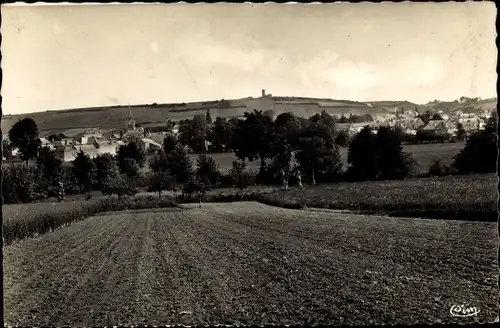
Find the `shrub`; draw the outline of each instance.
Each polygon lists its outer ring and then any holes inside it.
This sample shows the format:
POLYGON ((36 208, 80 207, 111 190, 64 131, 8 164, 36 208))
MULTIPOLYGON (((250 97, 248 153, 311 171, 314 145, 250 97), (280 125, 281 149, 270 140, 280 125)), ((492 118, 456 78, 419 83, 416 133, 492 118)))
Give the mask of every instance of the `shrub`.
POLYGON ((230 173, 231 179, 232 177, 233 186, 237 188, 240 192, 241 196, 241 200, 243 200, 244 194, 244 190, 254 183, 255 177, 252 173, 246 170, 246 165, 244 161, 233 161, 232 166, 230 173))
POLYGON ((118 198, 119 202, 123 196, 132 196, 136 194, 138 190, 136 185, 133 180, 124 175, 125 174, 120 174, 106 182, 101 191, 105 195, 109 196, 116 195, 118 198))
POLYGON ((17 165, 13 164, 8 166, 2 166, 2 185, 3 201, 5 204, 26 203, 45 198, 48 196, 45 186, 45 181, 41 179, 39 170, 36 166, 30 165, 17 165))
POLYGON ((451 174, 451 170, 449 166, 444 165, 440 163, 440 160, 436 160, 429 168, 428 175, 431 176, 446 176, 451 174))

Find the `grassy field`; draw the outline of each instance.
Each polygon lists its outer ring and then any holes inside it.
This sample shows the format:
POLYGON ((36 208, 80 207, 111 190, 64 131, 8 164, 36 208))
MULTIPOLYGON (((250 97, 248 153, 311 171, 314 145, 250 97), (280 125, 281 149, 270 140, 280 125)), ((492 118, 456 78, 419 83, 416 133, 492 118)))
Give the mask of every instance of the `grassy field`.
POLYGON ((327 184, 306 187, 302 189, 294 188, 287 191, 280 190, 260 198, 264 203, 292 208, 311 207, 357 211, 368 213, 392 215, 400 217, 422 217, 426 218, 460 220, 497 221, 498 217, 498 178, 496 174, 418 178, 402 180, 327 184))
POLYGON ((4 248, 4 322, 9 325, 100 326, 108 325, 165 324, 204 325, 227 324, 388 324, 492 322, 498 316, 497 263, 497 229, 495 223, 481 223, 390 218, 287 210, 249 202, 228 204, 205 204, 202 208, 164 212, 128 211, 89 218, 40 237, 15 243, 4 248), (450 316, 451 306, 465 302, 480 309, 478 316, 463 318, 450 316))
MULTIPOLYGON (((433 164, 435 160, 440 160, 443 165, 451 165, 454 156, 459 153, 461 149, 465 146, 465 142, 458 142, 456 143, 433 144, 413 145, 405 145, 402 151, 411 153, 417 162, 417 170, 425 172, 428 170, 429 166, 433 164)), ((222 169, 230 169, 232 166, 232 161, 237 160, 237 157, 232 153, 217 153, 215 154, 209 154, 222 169)), ((345 169, 347 166, 347 155, 348 148, 340 148, 340 155, 345 169)), ((255 161, 253 162, 247 162, 248 167, 254 170, 258 170, 261 161, 255 161)), ((197 154, 189 154, 195 164, 197 154)))

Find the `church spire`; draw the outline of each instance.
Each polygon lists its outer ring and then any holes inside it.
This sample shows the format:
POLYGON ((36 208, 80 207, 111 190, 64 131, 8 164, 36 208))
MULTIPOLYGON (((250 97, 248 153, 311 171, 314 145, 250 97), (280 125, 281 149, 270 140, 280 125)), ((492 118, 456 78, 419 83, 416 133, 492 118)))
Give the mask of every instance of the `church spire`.
POLYGON ((136 127, 135 126, 135 122, 132 117, 132 114, 130 104, 130 100, 129 102, 129 111, 128 124, 128 130, 135 131, 136 127))

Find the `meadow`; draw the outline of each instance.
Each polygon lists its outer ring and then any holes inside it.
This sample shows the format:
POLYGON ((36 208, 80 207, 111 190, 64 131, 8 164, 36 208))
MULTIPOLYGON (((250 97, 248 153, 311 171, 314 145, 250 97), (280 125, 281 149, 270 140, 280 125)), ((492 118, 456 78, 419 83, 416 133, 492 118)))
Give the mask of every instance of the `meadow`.
POLYGON ((7 325, 38 326, 42 325, 65 326, 148 325, 178 324, 191 325, 240 324, 327 324, 339 325, 445 323, 493 322, 498 314, 498 297, 497 228, 495 223, 408 219, 289 210, 251 202, 240 202, 231 204, 205 203, 202 208, 186 205, 187 209, 172 209, 168 212, 146 211, 126 211, 94 216, 48 234, 18 242, 4 248, 4 318, 7 325), (481 309, 479 315, 465 318, 450 316, 451 306, 464 302, 481 309))
MULTIPOLYGON (((435 160, 440 160, 442 164, 449 166, 451 165, 454 156, 459 153, 461 149, 465 146, 465 142, 458 142, 454 143, 432 144, 408 145, 404 145, 403 152, 411 153, 416 161, 416 170, 419 172, 427 172, 428 168, 433 164, 435 160)), ((222 169, 231 169, 233 160, 238 160, 234 153, 216 153, 214 154, 209 154, 222 169)), ((347 167, 348 148, 342 147, 340 149, 340 154, 344 169, 347 167)), ((247 162, 248 167, 253 170, 258 170, 260 163, 260 161, 247 162)), ((194 163, 198 154, 189 154, 194 163)))
POLYGON ((259 201, 272 205, 290 208, 302 208, 306 207, 353 211, 368 214, 388 215, 399 217, 418 217, 445 220, 489 221, 495 223, 498 219, 498 178, 496 174, 479 174, 477 175, 418 178, 390 181, 376 181, 330 184, 322 184, 315 186, 307 186, 302 189, 294 188, 286 191, 281 190, 259 197, 259 201))
MULTIPOLYGON (((400 217, 411 217, 444 220, 455 220, 496 222, 498 218, 498 179, 496 174, 418 178, 392 181, 346 182, 331 184, 305 185, 303 189, 293 185, 289 190, 283 190, 278 186, 252 186, 242 192, 234 188, 222 188, 209 191, 205 197, 205 202, 237 202, 243 200, 251 200, 278 207, 293 209, 315 208, 334 210, 343 210, 363 214, 373 214, 400 217)), ((179 193, 165 192, 160 203, 157 194, 143 191, 132 197, 127 197, 118 202, 114 196, 110 199, 96 190, 91 200, 86 200, 86 195, 69 195, 65 201, 59 203, 53 199, 37 203, 8 205, 3 205, 3 218, 4 240, 7 244, 15 240, 22 239, 45 233, 103 211, 130 209, 143 209, 163 207, 175 207, 178 203, 199 202, 196 197, 181 198, 179 193)))

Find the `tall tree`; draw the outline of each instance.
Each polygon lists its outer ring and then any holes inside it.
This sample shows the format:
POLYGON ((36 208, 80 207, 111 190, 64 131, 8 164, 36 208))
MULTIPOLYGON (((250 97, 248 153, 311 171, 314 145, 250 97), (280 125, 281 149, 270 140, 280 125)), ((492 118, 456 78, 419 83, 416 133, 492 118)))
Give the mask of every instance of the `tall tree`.
POLYGON ((174 177, 167 171, 159 171, 161 172, 156 172, 153 174, 151 183, 149 185, 148 191, 153 192, 158 192, 159 202, 161 202, 161 193, 166 190, 174 190, 175 188, 175 177, 174 177))
POLYGON ((495 116, 488 123, 485 129, 486 130, 474 132, 468 139, 464 148, 455 156, 451 167, 461 174, 476 173, 492 173, 497 171, 498 167, 498 163, 497 159, 498 155, 497 124, 497 120, 495 116))
POLYGON ((210 113, 210 109, 207 109, 205 120, 207 124, 212 124, 212 118, 210 113))
POLYGON ((334 137, 329 126, 320 121, 312 119, 302 131, 299 139, 300 145, 300 149, 297 153, 297 159, 300 165, 300 169, 305 176, 312 179, 314 185, 318 178, 322 181, 332 181, 338 179, 341 173, 342 166, 338 146, 334 141, 334 137))
POLYGON ((121 145, 118 150, 116 156, 119 168, 121 173, 131 176, 136 174, 133 172, 138 172, 138 167, 136 170, 136 166, 143 167, 146 157, 143 151, 139 148, 135 142, 131 142, 125 145, 121 145), (135 163, 133 165, 132 159, 135 163))
POLYGON ((179 142, 176 136, 172 134, 170 134, 166 136, 163 141, 163 147, 162 147, 165 154, 171 153, 179 142))
POLYGON ((191 148, 195 152, 202 152, 206 151, 205 147, 205 143, 207 130, 207 126, 205 118, 203 115, 197 115, 191 120, 187 120, 181 121, 179 129, 179 139, 180 143, 191 148))
POLYGON ((464 128, 462 123, 457 123, 457 131, 456 135, 458 140, 464 140, 467 134, 465 129, 464 128))
POLYGON ((348 162, 349 164, 348 173, 351 179, 363 181, 370 180, 375 180, 377 176, 376 151, 374 146, 375 142, 375 136, 370 128, 367 126, 354 136, 349 145, 348 152, 348 162))
POLYGON ((265 159, 270 158, 269 147, 269 142, 273 135, 273 121, 267 116, 263 115, 262 111, 253 110, 255 111, 251 113, 246 112, 244 115, 244 120, 240 121, 235 131, 233 138, 233 145, 236 156, 240 159, 244 159, 247 158, 250 162, 260 158, 261 166, 261 173, 265 168, 265 159))
POLYGON ((115 158, 110 154, 104 153, 106 154, 101 154, 96 157, 92 159, 95 170, 95 175, 97 186, 99 190, 111 179, 115 178, 119 171, 115 158))
POLYGON ((38 182, 42 184, 47 188, 49 196, 54 195, 58 185, 60 181, 60 177, 62 173, 62 161, 57 157, 56 152, 48 147, 42 147, 37 158, 37 164, 38 168, 41 173, 41 181, 38 182))
POLYGON ((377 173, 377 180, 383 180, 398 179, 406 177, 409 171, 409 167, 406 156, 403 152, 402 139, 401 135, 394 128, 382 127, 378 131, 375 140, 376 159, 377 173))
POLYGON ((27 166, 29 161, 29 160, 36 157, 41 147, 41 143, 38 137, 39 134, 37 124, 33 119, 29 118, 25 118, 16 122, 9 131, 8 136, 11 144, 14 148, 18 148, 21 160, 25 161, 27 166))
POLYGON ((231 138, 232 132, 230 127, 230 123, 224 118, 218 116, 215 121, 209 130, 207 135, 207 139, 210 143, 210 152, 224 152, 228 151, 231 147, 231 138))
POLYGON ((245 161, 232 161, 232 169, 230 170, 230 174, 234 187, 240 190, 241 200, 243 200, 244 194, 244 190, 254 182, 253 179, 254 177, 252 173, 246 170, 246 166, 245 161))
POLYGON ((218 167, 213 159, 205 154, 200 154, 197 159, 197 168, 194 175, 189 178, 183 189, 184 193, 187 194, 197 193, 199 197, 199 201, 200 207, 204 200, 204 197, 206 193, 216 186, 220 178, 218 167))
POLYGON ((92 182, 94 174, 94 168, 93 163, 89 156, 81 150, 79 150, 75 158, 72 162, 72 170, 75 177, 82 190, 89 193, 89 196, 92 189, 92 182))

